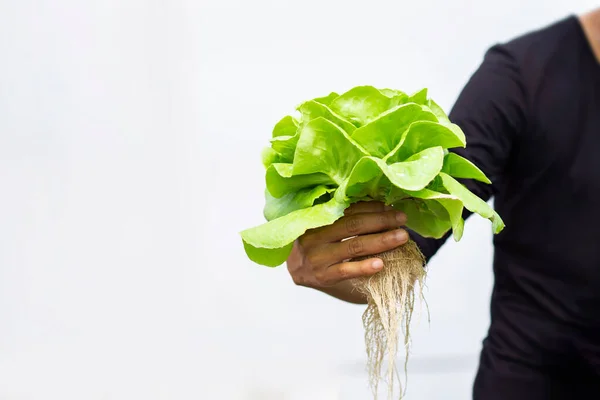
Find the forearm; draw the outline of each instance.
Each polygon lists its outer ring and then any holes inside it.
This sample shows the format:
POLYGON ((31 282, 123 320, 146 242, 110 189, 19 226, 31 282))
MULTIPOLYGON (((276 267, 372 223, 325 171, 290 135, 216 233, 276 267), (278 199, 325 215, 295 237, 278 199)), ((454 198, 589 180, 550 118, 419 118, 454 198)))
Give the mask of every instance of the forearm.
POLYGON ((353 284, 349 280, 345 280, 333 286, 321 288, 316 289, 338 299, 351 303, 356 304, 367 304, 367 298, 356 289, 353 284))

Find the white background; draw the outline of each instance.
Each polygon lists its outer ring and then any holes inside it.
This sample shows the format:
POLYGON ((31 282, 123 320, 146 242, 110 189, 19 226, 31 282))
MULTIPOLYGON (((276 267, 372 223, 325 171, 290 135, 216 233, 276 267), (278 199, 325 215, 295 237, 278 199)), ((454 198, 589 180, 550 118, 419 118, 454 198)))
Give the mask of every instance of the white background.
MULTIPOLYGON (((237 232, 262 222, 263 171, 259 156, 274 123, 303 100, 365 83, 411 91, 427 85, 433 98, 448 109, 490 45, 594 6, 594 1, 523 0, 487 1, 212 1, 60 1, 0 0, 0 400, 45 399, 328 399, 367 399, 361 319, 363 307, 345 304, 320 293, 293 286, 284 266, 272 270, 247 261, 237 232)), ((472 218, 460 243, 449 242, 431 264, 427 295, 431 313, 431 325, 424 319, 415 331, 407 399, 468 399, 482 339, 487 329, 491 273, 491 235, 489 222, 472 218)))

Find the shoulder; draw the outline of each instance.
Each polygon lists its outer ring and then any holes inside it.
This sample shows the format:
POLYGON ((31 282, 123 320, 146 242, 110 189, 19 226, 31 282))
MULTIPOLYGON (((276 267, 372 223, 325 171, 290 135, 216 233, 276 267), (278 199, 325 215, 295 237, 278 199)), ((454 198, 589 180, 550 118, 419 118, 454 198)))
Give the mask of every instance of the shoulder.
POLYGON ((542 75, 547 66, 568 56, 568 51, 575 48, 573 42, 580 39, 580 27, 576 16, 572 15, 542 27, 520 35, 502 43, 495 44, 487 50, 484 59, 484 63, 506 67, 514 70, 518 70, 522 77, 530 86, 535 84, 536 79, 542 75))
POLYGON ((489 72, 501 82, 510 81, 518 90, 518 94, 521 98, 523 110, 532 110, 541 89, 548 85, 548 80, 553 75, 558 74, 563 77, 565 69, 572 69, 573 52, 577 51, 577 44, 581 39, 579 22, 575 16, 570 16, 545 26, 528 32, 502 43, 498 43, 490 47, 486 52, 480 69, 489 72))
POLYGON ((575 34, 579 28, 579 22, 575 16, 571 15, 567 17, 537 29, 528 32, 514 38, 503 44, 503 47, 512 52, 517 56, 524 57, 532 52, 540 56, 546 53, 553 53, 555 49, 559 48, 575 34))

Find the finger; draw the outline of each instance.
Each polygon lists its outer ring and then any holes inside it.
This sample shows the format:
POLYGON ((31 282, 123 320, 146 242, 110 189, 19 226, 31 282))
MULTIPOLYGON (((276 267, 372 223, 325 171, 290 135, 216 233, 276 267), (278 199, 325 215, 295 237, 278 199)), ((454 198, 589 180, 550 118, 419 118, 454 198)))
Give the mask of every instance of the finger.
POLYGON ((383 202, 373 201, 362 201, 353 204, 345 210, 344 215, 351 215, 364 213, 377 212, 383 212, 393 210, 393 208, 384 204, 383 202))
POLYGON ((393 249, 406 243, 409 238, 408 233, 403 229, 398 229, 381 233, 360 236, 341 242, 331 243, 314 250, 310 255, 311 263, 316 266, 327 266, 339 263, 339 262, 357 257, 372 255, 393 249))
POLYGON ((319 243, 336 242, 346 238, 364 234, 374 233, 397 228, 406 223, 406 215, 398 211, 388 211, 381 213, 364 213, 342 217, 331 225, 319 228, 308 238, 310 242, 315 241, 319 243))
POLYGON ((318 271, 315 275, 315 280, 322 286, 331 286, 345 280, 355 278, 373 275, 382 269, 384 265, 382 260, 378 258, 371 258, 365 260, 350 262, 343 262, 318 271))
MULTIPOLYGON (((360 202, 354 203, 344 210, 344 215, 347 216, 365 213, 378 213, 395 210, 392 206, 385 205, 385 203, 378 201, 358 201, 360 202)), ((319 244, 320 238, 319 232, 323 230, 322 228, 314 228, 306 231, 305 235, 301 238, 301 242, 305 245, 315 244, 319 244)))

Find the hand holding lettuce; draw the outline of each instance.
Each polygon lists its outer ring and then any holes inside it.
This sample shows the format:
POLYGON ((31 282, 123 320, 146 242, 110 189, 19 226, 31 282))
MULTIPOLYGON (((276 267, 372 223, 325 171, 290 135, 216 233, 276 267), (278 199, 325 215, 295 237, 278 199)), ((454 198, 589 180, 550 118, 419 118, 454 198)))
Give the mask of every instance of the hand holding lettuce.
MULTIPOLYGON (((272 267, 280 265, 288 258, 294 242, 308 230, 332 224, 343 215, 346 208, 359 201, 379 201, 403 211, 408 217, 406 226, 424 237, 440 238, 451 229, 456 241, 460 240, 464 230, 463 208, 491 220, 495 234, 505 227, 500 217, 490 206, 467 189, 456 178, 474 179, 487 183, 491 182, 478 167, 448 149, 466 146, 465 136, 461 129, 450 121, 444 111, 428 97, 426 88, 412 95, 396 90, 359 86, 340 95, 334 93, 307 101, 298 106, 296 115, 285 116, 274 127, 270 146, 263 151, 263 163, 266 169, 266 180, 264 217, 268 222, 241 232, 246 255, 256 263, 272 267)), ((369 304, 363 316, 371 382, 375 395, 381 375, 384 353, 388 354, 387 372, 389 395, 393 395, 393 381, 396 371, 395 360, 400 322, 406 328, 404 344, 408 353, 409 336, 408 328, 413 309, 415 293, 421 294, 425 272, 423 258, 414 241, 380 255, 385 264, 384 269, 371 277, 354 280, 356 287, 367 295, 369 304)))
POLYGON ((399 91, 387 89, 381 90, 368 86, 359 86, 341 95, 333 94, 302 103, 297 109, 298 116, 285 116, 273 129, 271 144, 263 153, 263 162, 266 168, 266 200, 264 215, 268 222, 240 233, 249 258, 262 265, 277 266, 287 260, 293 242, 308 229, 330 224, 343 215, 343 210, 354 202, 374 200, 391 204, 408 213, 408 227, 425 237, 439 238, 452 228, 455 240, 461 240, 463 226, 462 213, 464 207, 492 221, 495 234, 503 228, 502 220, 489 205, 470 192, 454 178, 470 178, 490 183, 481 170, 469 161, 446 150, 466 145, 464 134, 458 126, 451 123, 442 109, 432 100, 427 98, 425 89, 411 96, 399 91))

